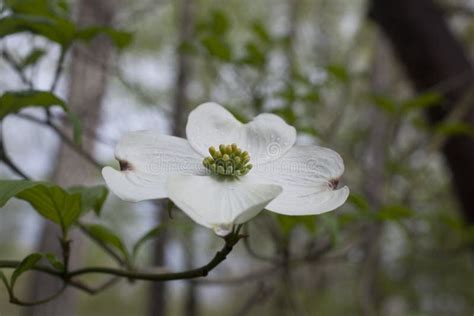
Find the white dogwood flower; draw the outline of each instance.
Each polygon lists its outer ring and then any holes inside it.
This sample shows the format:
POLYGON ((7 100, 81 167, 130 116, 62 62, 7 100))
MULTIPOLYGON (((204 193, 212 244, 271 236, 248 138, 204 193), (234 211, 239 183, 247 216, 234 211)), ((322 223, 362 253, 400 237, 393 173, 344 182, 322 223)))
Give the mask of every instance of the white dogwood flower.
POLYGON ((296 130, 274 114, 260 114, 249 123, 243 124, 224 108, 216 103, 204 103, 190 113, 186 128, 187 139, 164 135, 154 130, 130 132, 117 145, 115 155, 120 164, 120 171, 106 166, 102 172, 108 187, 123 200, 134 201, 168 198, 197 223, 213 229, 219 235, 227 235, 235 224, 242 224, 257 215, 264 208, 277 213, 289 215, 311 215, 330 211, 342 205, 350 194, 348 187, 336 189, 344 168, 342 158, 335 152, 324 147, 295 145, 296 130))

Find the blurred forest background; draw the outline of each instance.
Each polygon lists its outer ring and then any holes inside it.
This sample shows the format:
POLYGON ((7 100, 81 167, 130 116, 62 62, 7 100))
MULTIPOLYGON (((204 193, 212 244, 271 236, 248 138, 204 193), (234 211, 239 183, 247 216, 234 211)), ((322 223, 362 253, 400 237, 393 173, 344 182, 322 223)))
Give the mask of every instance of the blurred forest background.
MULTIPOLYGON (((4 0, 0 5, 0 92, 34 89, 51 91, 64 100, 77 119, 67 119, 61 110, 26 109, 1 120, 1 153, 3 162, 12 161, 20 170, 5 162, 0 168, 2 179, 20 178, 21 172, 34 179, 46 179, 64 186, 101 184, 100 166, 117 164, 112 157, 115 144, 126 131, 154 128, 182 137, 188 112, 196 105, 211 100, 226 106, 243 122, 262 112, 275 112, 299 130, 298 143, 322 145, 336 150, 344 158, 346 169, 342 182, 352 189, 348 202, 336 211, 314 217, 286 217, 264 212, 244 227, 250 237, 239 244, 229 257, 206 278, 165 283, 130 282, 123 280, 94 296, 72 289, 53 302, 41 306, 25 308, 9 304, 6 289, 0 289, 0 315, 327 315, 382 315, 387 316, 470 315, 474 313, 474 93, 474 0, 224 0, 74 0, 4 0), (54 22, 52 29, 7 24, 4 18, 16 15, 23 19, 49 19, 54 22), (79 26, 101 26, 99 36, 91 29, 66 45, 70 21, 79 26), (77 121, 81 121, 82 145, 73 142, 78 134, 77 121)), ((87 214, 83 220, 110 228, 129 249, 153 227, 157 237, 145 244, 136 259, 139 266, 165 266, 177 271, 207 263, 222 243, 211 231, 197 226, 176 210, 171 220, 162 202, 125 203, 110 193, 101 215, 87 214)), ((0 213, 0 260, 20 259, 33 252, 57 251, 57 228, 36 214, 26 202, 12 201, 0 213)), ((72 264, 76 266, 117 264, 77 228, 73 234, 72 264)), ((30 273, 20 281, 22 297, 42 298, 58 285, 44 275, 30 273)))

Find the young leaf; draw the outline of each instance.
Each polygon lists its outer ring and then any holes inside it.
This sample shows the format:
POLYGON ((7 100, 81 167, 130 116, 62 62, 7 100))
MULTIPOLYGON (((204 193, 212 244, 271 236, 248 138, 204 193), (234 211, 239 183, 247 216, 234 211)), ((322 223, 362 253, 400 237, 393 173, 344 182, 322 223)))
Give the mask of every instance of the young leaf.
POLYGON ((124 258, 128 261, 129 256, 128 252, 121 239, 112 231, 108 228, 102 225, 98 224, 93 224, 85 226, 85 227, 89 233, 96 239, 107 245, 111 246, 118 250, 123 254, 124 258))
POLYGON ((422 109, 439 104, 442 100, 442 95, 432 92, 427 92, 429 93, 424 93, 414 98, 404 102, 401 104, 401 108, 402 112, 406 112, 419 109, 422 109))
POLYGON ((164 226, 163 225, 159 225, 149 231, 140 238, 136 243, 133 248, 132 254, 133 258, 136 258, 138 252, 141 248, 147 241, 152 239, 156 237, 164 228, 164 226))
POLYGON ((48 261, 51 265, 52 266, 56 269, 60 271, 63 271, 64 269, 64 265, 55 255, 51 253, 47 253, 45 256, 48 261))
POLYGON ((36 48, 34 49, 33 49, 23 58, 19 64, 20 69, 24 69, 30 66, 35 64, 45 55, 46 51, 42 49, 36 48))
POLYGON ((12 288, 13 288, 19 276, 31 269, 35 266, 38 261, 42 258, 42 254, 36 253, 34 253, 29 255, 24 259, 22 261, 14 271, 11 277, 10 282, 12 288))
POLYGON ((5 92, 0 98, 0 119, 3 119, 6 115, 17 112, 24 108, 33 106, 40 107, 48 108, 55 105, 62 107, 66 111, 67 111, 65 102, 61 99, 51 93, 46 91, 32 90, 28 90, 26 91, 15 91, 5 92))
POLYGON ((78 186, 67 189, 71 193, 79 193, 81 196, 81 207, 82 213, 88 212, 88 211, 92 210, 98 215, 99 215, 106 200, 108 195, 108 190, 105 186, 101 185, 90 187, 78 186))

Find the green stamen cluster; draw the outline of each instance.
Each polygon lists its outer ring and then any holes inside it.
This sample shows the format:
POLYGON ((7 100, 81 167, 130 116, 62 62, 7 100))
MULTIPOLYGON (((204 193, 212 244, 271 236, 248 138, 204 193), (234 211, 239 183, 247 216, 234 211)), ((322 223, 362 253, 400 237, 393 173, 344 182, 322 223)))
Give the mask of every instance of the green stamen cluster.
POLYGON ((211 147, 209 149, 210 156, 204 158, 203 163, 204 166, 215 174, 226 176, 242 176, 247 174, 252 168, 252 164, 249 163, 250 159, 249 153, 238 148, 236 144, 226 145, 221 144, 218 149, 211 147))

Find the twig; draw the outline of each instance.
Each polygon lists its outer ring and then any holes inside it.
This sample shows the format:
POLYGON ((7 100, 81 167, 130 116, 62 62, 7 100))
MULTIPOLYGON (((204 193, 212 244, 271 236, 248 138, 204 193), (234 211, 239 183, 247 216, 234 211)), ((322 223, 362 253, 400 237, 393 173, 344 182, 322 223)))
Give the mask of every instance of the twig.
POLYGON ((55 293, 48 297, 47 298, 35 301, 24 301, 20 300, 14 296, 10 296, 10 302, 13 304, 21 306, 31 306, 40 305, 51 301, 58 297, 64 292, 67 287, 67 283, 65 282, 59 290, 55 293))
POLYGON ((226 259, 227 255, 232 251, 234 245, 240 240, 241 236, 236 234, 232 234, 226 237, 226 242, 223 248, 217 252, 213 259, 208 263, 201 267, 181 272, 175 272, 159 274, 146 273, 142 272, 130 271, 105 267, 91 267, 69 272, 67 277, 71 278, 87 274, 107 274, 130 279, 150 281, 164 281, 188 279, 207 276, 209 272, 226 259))
POLYGON ((2 56, 7 63, 13 68, 20 78, 23 83, 27 85, 30 89, 33 89, 33 84, 31 80, 26 76, 23 70, 20 66, 10 54, 7 50, 3 50, 2 52, 2 56))
POLYGON ((3 135, 3 126, 1 120, 0 122, 0 160, 4 162, 4 164, 8 166, 11 170, 21 177, 26 180, 30 180, 31 178, 22 171, 9 157, 4 146, 3 135))
POLYGON ((279 271, 282 268, 278 266, 270 266, 250 272, 244 275, 233 277, 227 277, 207 279, 196 279, 191 281, 200 286, 210 286, 217 285, 221 286, 226 285, 226 286, 241 285, 242 283, 253 282, 270 276, 279 271))
MULTIPOLYGON (((65 273, 42 265, 36 265, 30 269, 40 271, 65 280, 66 287, 69 284, 74 287, 89 293, 93 293, 105 289, 117 281, 110 280, 97 289, 93 289, 80 282, 73 280, 72 278, 88 274, 104 274, 113 275, 116 279, 124 278, 149 281, 166 281, 188 279, 207 276, 209 272, 219 265, 220 263, 224 261, 233 248, 243 236, 238 234, 238 228, 235 232, 225 237, 225 244, 207 264, 198 268, 180 272, 156 274, 103 267, 93 267, 81 269, 65 273)), ((0 268, 16 268, 20 265, 21 261, 0 260, 0 268)), ((14 303, 27 306, 40 304, 46 302, 46 300, 35 302, 24 302, 18 301, 14 303)), ((61 293, 55 293, 56 296, 61 293)))
POLYGON ((87 285, 82 282, 74 280, 69 280, 69 284, 74 287, 85 292, 90 295, 94 295, 103 291, 114 285, 122 279, 118 277, 112 277, 106 281, 102 284, 94 288, 91 287, 87 285))
POLYGON ((44 121, 40 119, 30 115, 22 113, 17 113, 16 116, 29 121, 51 128, 58 136, 61 140, 73 150, 87 161, 98 169, 102 169, 103 165, 98 162, 88 153, 84 150, 78 146, 58 127, 50 121, 44 121))
POLYGON ((50 87, 50 92, 54 92, 56 88, 64 68, 64 62, 67 51, 68 50, 61 46, 60 56, 56 65, 56 67, 54 75, 53 80, 50 87))

